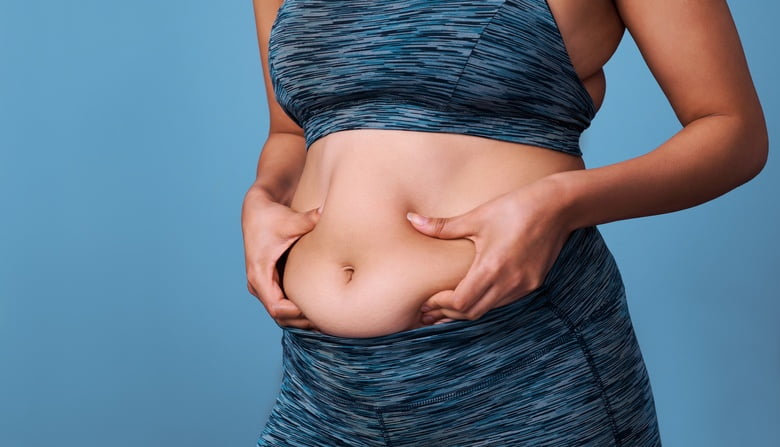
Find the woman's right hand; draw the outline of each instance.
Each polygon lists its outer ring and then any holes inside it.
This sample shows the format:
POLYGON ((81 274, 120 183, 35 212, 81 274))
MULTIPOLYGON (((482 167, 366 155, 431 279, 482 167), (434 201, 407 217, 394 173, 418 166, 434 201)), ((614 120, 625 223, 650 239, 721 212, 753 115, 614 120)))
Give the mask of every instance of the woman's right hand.
POLYGON ((285 297, 280 285, 280 278, 276 266, 283 253, 299 238, 313 229, 319 218, 319 209, 314 209, 304 213, 298 212, 273 200, 261 190, 253 187, 245 196, 242 211, 242 226, 245 254, 245 261, 249 292, 260 300, 271 317, 281 326, 289 326, 306 329, 316 329, 294 303, 285 297))

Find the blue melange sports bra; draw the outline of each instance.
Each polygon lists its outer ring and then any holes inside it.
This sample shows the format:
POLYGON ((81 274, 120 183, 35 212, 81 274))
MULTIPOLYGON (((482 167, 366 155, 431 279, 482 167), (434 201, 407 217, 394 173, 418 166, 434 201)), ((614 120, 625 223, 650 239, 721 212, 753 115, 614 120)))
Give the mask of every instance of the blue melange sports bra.
POLYGON ((276 99, 284 110, 304 131, 307 150, 314 141, 332 132, 362 128, 410 130, 466 134, 543 147, 580 156, 579 138, 596 113, 593 101, 575 72, 554 18, 545 0, 284 0, 271 30, 269 46, 269 70, 276 99))

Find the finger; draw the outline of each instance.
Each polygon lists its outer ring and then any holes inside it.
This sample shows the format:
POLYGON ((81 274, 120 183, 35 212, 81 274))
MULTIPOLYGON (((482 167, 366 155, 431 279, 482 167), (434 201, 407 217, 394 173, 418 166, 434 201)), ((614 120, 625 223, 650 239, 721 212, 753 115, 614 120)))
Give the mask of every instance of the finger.
MULTIPOLYGON (((276 320, 294 318, 299 318, 303 315, 301 310, 291 301, 285 297, 278 283, 278 280, 267 280, 265 275, 255 275, 249 279, 249 287, 258 293, 253 293, 262 303, 271 317, 276 320)), ((267 276, 274 276, 272 273, 267 276)))
MULTIPOLYGON (((478 253, 469 269, 464 277, 454 290, 446 290, 438 292, 433 295, 421 306, 421 310, 424 314, 437 310, 448 309, 448 317, 457 318, 465 317, 465 313, 491 284, 489 280, 483 282, 480 280, 487 275, 482 273, 482 256, 478 253)), ((441 315, 441 312, 434 315, 441 315)))
POLYGON ((301 329, 305 329, 316 330, 316 328, 311 321, 305 318, 295 318, 289 319, 276 320, 277 324, 283 327, 292 327, 301 329))
POLYGON ((248 279, 247 284, 247 286, 249 293, 257 298, 259 298, 259 294, 256 289, 251 283, 248 279))
POLYGON ((274 319, 277 320, 296 319, 305 318, 300 308, 289 299, 284 298, 275 302, 272 306, 272 308, 269 312, 274 319))
POLYGON ((293 237, 297 237, 311 231, 319 220, 321 214, 319 207, 306 212, 300 213, 295 213, 294 216, 286 226, 289 232, 289 235, 293 237))
POLYGON ((482 317, 485 313, 498 306, 500 295, 500 287, 494 284, 485 291, 482 295, 470 308, 463 312, 468 319, 474 320, 482 317))
POLYGON ((279 274, 274 275, 275 265, 272 267, 252 268, 247 272, 248 288, 252 294, 256 296, 268 309, 276 302, 285 298, 277 280, 273 279, 279 274))
POLYGON ((452 290, 445 290, 436 293, 429 298, 421 307, 421 311, 425 313, 435 309, 438 309, 442 307, 440 303, 443 300, 447 300, 445 299, 455 291, 452 290))
POLYGON ((448 317, 444 313, 444 309, 436 309, 422 314, 421 319, 422 323, 427 324, 432 324, 439 320, 443 319, 448 317))
POLYGON ((432 324, 439 324, 451 322, 456 320, 455 319, 449 318, 444 318, 439 320, 432 324))
POLYGON ((438 321, 443 319, 462 320, 470 320, 469 316, 461 312, 456 311, 448 308, 444 308, 428 313, 423 316, 422 321, 426 324, 434 324, 438 321), (431 318, 427 318, 430 313, 431 318))
POLYGON ((475 320, 483 316, 488 311, 494 307, 491 303, 494 301, 493 294, 494 287, 490 287, 485 293, 475 304, 465 311, 461 311, 448 307, 443 307, 440 309, 427 313, 422 317, 424 322, 429 321, 437 321, 446 318, 461 320, 475 320), (429 314, 432 318, 429 318, 429 314))
POLYGON ((479 256, 468 271, 461 282, 457 285, 452 294, 439 300, 439 304, 444 308, 447 308, 465 315, 469 312, 473 305, 478 302, 492 286, 495 280, 495 273, 488 270, 484 267, 479 256))
POLYGON ((427 324, 435 324, 443 320, 464 320, 469 319, 464 315, 450 309, 438 309, 426 313, 422 315, 421 319, 422 323, 427 324))
POLYGON ((408 212, 407 219, 411 222, 413 227, 418 231, 429 236, 444 239, 451 239, 466 238, 474 234, 468 218, 468 214, 447 218, 422 216, 416 213, 408 212))
POLYGON ((468 316, 474 318, 479 318, 491 310, 525 298, 532 292, 538 288, 534 283, 528 284, 521 284, 512 288, 509 284, 502 285, 496 281, 484 294, 471 308, 466 311, 468 316))
MULTIPOLYGON (((302 329, 317 329, 303 314, 299 307, 290 300, 284 297, 280 289, 278 288, 281 299, 271 301, 266 305, 266 309, 269 314, 280 326, 301 328, 302 329)), ((273 284, 278 286, 278 275, 274 275, 275 280, 273 284)))

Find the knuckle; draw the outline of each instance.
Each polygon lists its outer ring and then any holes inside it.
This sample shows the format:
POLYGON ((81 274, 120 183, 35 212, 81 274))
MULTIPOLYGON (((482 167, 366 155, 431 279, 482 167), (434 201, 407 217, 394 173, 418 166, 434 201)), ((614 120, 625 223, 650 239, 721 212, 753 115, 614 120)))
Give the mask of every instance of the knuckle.
POLYGON ((433 219, 433 231, 435 234, 439 234, 443 233, 446 225, 446 223, 445 219, 440 218, 437 218, 433 219))
POLYGON ((262 272, 262 263, 255 263, 247 268, 246 276, 248 281, 253 284, 260 284, 262 277, 261 271, 262 272))
POLYGON ((427 312, 422 314, 424 319, 429 320, 437 320, 439 319, 443 316, 439 313, 441 312, 434 311, 430 311, 432 312, 427 312))
POLYGON ((543 285, 544 279, 541 277, 536 276, 532 278, 529 282, 529 287, 531 291, 537 289, 543 285))
POLYGON ((262 290, 261 283, 255 279, 251 279, 247 281, 247 288, 250 294, 260 297, 260 291, 262 290))
POLYGON ((536 276, 531 276, 527 275, 522 277, 516 282, 518 291, 524 294, 527 294, 537 289, 543 285, 543 279, 536 276))
POLYGON ((477 311, 473 310, 469 311, 464 314, 467 319, 472 321, 478 319, 481 315, 481 313, 477 311))
POLYGON ((482 262, 482 270, 484 274, 492 275, 498 272, 502 266, 502 262, 498 258, 494 256, 490 256, 485 258, 482 262))
POLYGON ((248 280, 252 280, 253 277, 256 273, 258 269, 257 264, 256 262, 250 262, 248 259, 246 262, 245 273, 245 275, 248 280))
POLYGON ((453 309, 459 312, 464 312, 468 306, 468 301, 463 298, 457 298, 453 301, 452 305, 453 309))
POLYGON ((507 276, 509 281, 513 286, 515 285, 519 285, 523 283, 524 276, 521 271, 517 270, 516 270, 509 272, 507 276))

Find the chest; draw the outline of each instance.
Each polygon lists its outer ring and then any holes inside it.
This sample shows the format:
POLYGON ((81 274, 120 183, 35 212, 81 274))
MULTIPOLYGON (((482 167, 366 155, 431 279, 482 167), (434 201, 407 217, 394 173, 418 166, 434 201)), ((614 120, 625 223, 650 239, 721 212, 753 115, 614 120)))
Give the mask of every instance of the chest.
POLYGON ((530 100, 542 89, 560 87, 582 93, 553 17, 545 0, 404 0, 389 2, 369 0, 286 0, 278 12, 269 43, 269 65, 277 96, 291 108, 296 101, 318 102, 343 101, 356 98, 379 97, 413 102, 423 94, 428 106, 449 108, 468 107, 472 110, 482 107, 495 111, 530 100))

